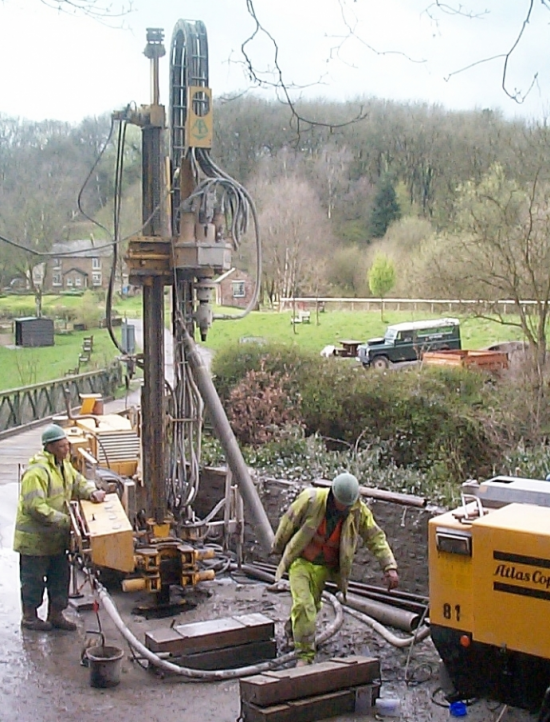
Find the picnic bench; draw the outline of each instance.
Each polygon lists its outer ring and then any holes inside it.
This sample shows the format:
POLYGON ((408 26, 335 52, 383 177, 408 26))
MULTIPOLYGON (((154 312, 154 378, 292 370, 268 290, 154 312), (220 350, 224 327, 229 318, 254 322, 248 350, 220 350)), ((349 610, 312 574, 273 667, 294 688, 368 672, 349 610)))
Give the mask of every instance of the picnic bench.
POLYGON ((311 319, 311 311, 299 310, 296 316, 291 317, 291 323, 294 324, 301 323, 305 323, 309 324, 311 319))
POLYGON ((341 340, 339 342, 342 348, 335 348, 334 355, 342 357, 351 358, 355 358, 357 355, 358 346, 364 342, 360 340, 341 340))

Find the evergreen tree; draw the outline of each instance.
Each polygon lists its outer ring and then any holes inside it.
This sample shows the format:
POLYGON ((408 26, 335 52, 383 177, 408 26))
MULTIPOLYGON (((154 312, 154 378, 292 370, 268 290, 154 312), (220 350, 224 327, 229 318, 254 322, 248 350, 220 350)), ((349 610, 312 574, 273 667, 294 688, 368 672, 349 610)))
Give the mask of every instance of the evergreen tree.
POLYGON ((380 179, 375 196, 369 221, 369 238, 380 238, 384 236, 391 223, 401 217, 401 212, 394 187, 391 178, 386 175, 380 179))

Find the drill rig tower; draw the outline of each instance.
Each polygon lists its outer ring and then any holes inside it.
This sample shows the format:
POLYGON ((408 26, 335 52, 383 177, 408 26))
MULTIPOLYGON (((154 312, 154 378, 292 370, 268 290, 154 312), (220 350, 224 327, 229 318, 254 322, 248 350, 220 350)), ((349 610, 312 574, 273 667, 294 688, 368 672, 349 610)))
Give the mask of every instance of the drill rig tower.
MULTIPOLYGON (((160 103, 159 64, 165 54, 163 30, 148 28, 145 54, 151 65, 151 104, 136 109, 127 108, 117 119, 139 125, 142 131, 142 232, 130 239, 127 257, 131 284, 142 286, 144 336, 143 363, 144 379, 141 409, 142 469, 148 524, 155 539, 167 535, 171 526, 179 539, 191 539, 198 525, 192 507, 199 485, 200 443, 204 410, 208 413, 249 516, 263 545, 269 548, 273 533, 209 374, 194 342, 197 329, 203 342, 214 317, 211 306, 214 276, 230 268, 232 250, 236 249, 254 208, 247 191, 216 165, 210 154, 213 133, 212 94, 208 84, 208 50, 206 30, 202 21, 180 21, 175 25, 170 48, 170 104, 168 116, 160 103), (164 326, 165 287, 171 291, 174 377, 170 383, 165 380, 164 326), (169 143, 165 138, 168 119, 169 143)), ((256 229, 258 260, 260 264, 260 244, 256 229)), ((257 302, 257 292, 248 309, 257 302)))

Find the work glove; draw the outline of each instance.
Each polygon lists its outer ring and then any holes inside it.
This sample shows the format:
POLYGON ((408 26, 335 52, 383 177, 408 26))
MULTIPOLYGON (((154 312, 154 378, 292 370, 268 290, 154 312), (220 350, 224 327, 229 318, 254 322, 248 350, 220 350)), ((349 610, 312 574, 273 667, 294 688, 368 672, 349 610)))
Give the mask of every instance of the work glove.
POLYGON ((90 500, 94 503, 100 503, 104 501, 106 494, 107 493, 103 490, 97 489, 90 494, 90 500))

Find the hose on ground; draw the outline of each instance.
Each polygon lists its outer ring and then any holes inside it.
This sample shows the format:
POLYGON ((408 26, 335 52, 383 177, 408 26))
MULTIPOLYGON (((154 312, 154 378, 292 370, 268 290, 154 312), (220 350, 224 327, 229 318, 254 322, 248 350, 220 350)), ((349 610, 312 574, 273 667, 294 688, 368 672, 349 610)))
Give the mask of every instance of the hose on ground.
MULTIPOLYGON (((261 673, 284 665, 294 660, 297 655, 296 651, 290 652, 275 659, 244 667, 233 669, 206 671, 180 666, 161 658, 139 641, 125 624, 107 590, 101 584, 97 583, 97 590, 100 602, 118 630, 134 651, 153 665, 168 672, 197 681, 211 682, 229 680, 261 673)), ((342 607, 339 601, 331 594, 323 593, 323 599, 333 606, 335 617, 332 621, 316 639, 316 645, 320 646, 338 631, 343 624, 344 618, 342 607)))

